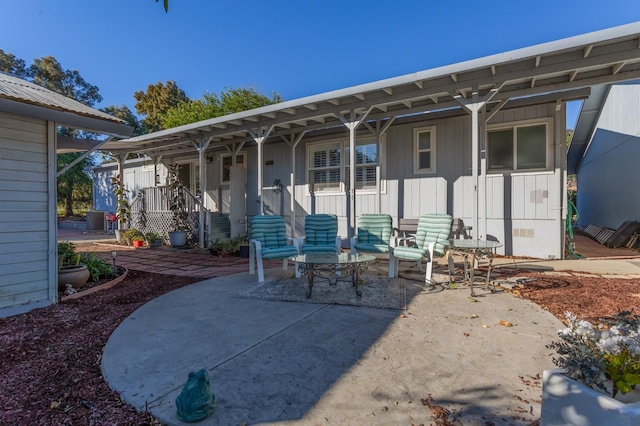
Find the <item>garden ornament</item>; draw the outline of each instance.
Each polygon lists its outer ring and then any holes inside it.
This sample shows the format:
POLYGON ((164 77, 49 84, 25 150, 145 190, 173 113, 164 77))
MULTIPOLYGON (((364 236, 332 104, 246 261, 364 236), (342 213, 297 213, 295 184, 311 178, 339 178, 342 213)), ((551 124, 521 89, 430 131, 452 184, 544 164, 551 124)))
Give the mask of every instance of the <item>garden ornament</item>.
POLYGON ((197 422, 211 415, 214 410, 214 403, 215 397, 212 391, 208 372, 205 368, 195 372, 190 372, 186 383, 181 392, 176 399, 177 412, 177 416, 180 421, 190 423, 197 422))

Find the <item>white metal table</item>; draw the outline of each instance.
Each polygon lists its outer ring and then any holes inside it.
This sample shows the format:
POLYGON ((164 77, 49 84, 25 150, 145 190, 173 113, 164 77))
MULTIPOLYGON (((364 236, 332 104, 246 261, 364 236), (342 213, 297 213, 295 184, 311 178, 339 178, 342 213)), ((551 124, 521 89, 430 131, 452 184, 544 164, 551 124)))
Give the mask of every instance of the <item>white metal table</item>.
POLYGON ((489 261, 485 285, 493 291, 493 287, 490 286, 490 276, 493 257, 495 249, 501 247, 502 243, 495 241, 491 241, 471 239, 452 239, 447 242, 448 250, 449 254, 448 258, 449 272, 449 278, 451 283, 454 268, 452 254, 456 253, 462 255, 464 260, 464 281, 469 283, 472 298, 475 295, 474 288, 474 280, 475 264, 478 258, 487 258, 489 261))

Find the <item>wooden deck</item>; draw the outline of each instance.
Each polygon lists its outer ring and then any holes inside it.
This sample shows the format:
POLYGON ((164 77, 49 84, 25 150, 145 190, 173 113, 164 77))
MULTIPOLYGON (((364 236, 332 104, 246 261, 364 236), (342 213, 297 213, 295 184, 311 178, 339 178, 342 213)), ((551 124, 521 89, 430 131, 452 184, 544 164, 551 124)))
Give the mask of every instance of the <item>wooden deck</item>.
POLYGON ((599 242, 579 230, 575 230, 574 233, 575 252, 581 255, 585 258, 615 258, 636 257, 640 257, 640 250, 625 248, 611 248, 599 243, 599 242))

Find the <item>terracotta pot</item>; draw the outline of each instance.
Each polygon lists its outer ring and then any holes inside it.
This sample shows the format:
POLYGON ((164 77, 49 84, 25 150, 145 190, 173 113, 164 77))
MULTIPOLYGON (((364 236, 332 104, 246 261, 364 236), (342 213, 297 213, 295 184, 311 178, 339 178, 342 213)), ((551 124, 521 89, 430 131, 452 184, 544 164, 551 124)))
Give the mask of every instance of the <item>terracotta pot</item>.
POLYGON ((144 246, 144 241, 140 240, 132 240, 132 243, 133 247, 138 248, 140 248, 144 246))
POLYGON ((66 284, 71 284, 74 288, 78 288, 84 285, 88 281, 90 274, 86 266, 87 265, 73 265, 71 266, 65 266, 61 267, 58 271, 58 287, 59 291, 64 291, 66 288, 66 284))

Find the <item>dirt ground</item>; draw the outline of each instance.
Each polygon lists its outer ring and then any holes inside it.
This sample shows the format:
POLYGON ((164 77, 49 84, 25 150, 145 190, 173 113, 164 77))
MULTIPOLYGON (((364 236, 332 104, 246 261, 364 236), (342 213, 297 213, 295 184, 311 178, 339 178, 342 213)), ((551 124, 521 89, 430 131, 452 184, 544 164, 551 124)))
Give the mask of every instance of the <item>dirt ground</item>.
MULTIPOLYGON (((102 350, 110 335, 122 320, 146 302, 169 291, 192 283, 200 279, 131 271, 128 276, 115 287, 78 299, 64 302, 21 315, 0 320, 0 425, 28 424, 33 425, 139 425, 160 424, 147 413, 136 411, 121 401, 117 393, 111 390, 103 379, 100 366, 102 350)), ((568 310, 579 316, 592 321, 611 316, 622 310, 640 311, 640 282, 636 280, 595 278, 571 274, 567 276, 551 276, 536 272, 498 272, 503 276, 514 275, 534 278, 519 289, 513 290, 514 296, 531 300, 561 319, 568 310)), ((443 407, 433 406, 431 424, 450 424, 442 415, 443 407)))

